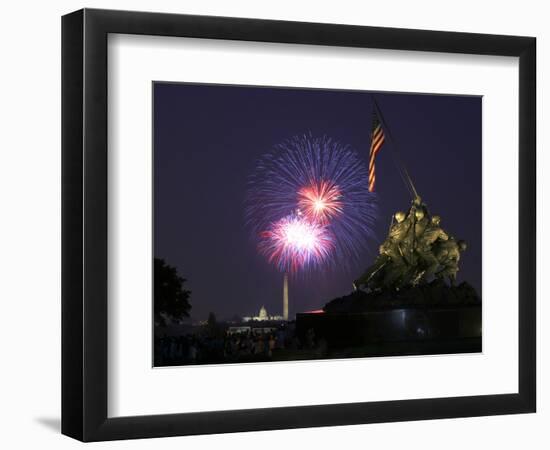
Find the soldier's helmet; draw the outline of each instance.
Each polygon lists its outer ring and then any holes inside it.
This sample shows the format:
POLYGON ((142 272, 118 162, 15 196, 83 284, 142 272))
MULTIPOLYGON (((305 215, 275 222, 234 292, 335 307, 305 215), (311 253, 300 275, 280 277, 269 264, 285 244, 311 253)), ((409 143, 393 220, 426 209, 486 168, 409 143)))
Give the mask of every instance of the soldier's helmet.
POLYGON ((433 225, 437 226, 439 225, 441 221, 441 217, 437 215, 433 215, 435 216, 432 216, 431 221, 433 225))
POLYGON ((458 246, 460 251, 464 252, 467 248, 467 245, 465 241, 463 240, 459 240, 457 243, 458 246))
POLYGON ((394 214, 395 220, 399 223, 403 222, 405 220, 406 216, 406 215, 403 211, 399 211, 394 214))
POLYGON ((421 209, 419 209, 415 211, 415 219, 419 221, 423 219, 425 215, 424 211, 421 209))

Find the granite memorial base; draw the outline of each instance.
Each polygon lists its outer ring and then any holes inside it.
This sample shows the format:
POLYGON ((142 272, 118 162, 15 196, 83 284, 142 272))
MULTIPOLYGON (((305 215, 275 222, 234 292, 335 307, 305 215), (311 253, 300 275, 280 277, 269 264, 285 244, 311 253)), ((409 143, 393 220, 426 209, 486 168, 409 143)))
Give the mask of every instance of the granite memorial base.
POLYGON ((476 305, 452 306, 405 307, 361 312, 330 312, 322 311, 296 314, 296 334, 302 342, 313 339, 317 342, 323 340, 330 350, 356 349, 357 356, 378 356, 481 352, 481 304, 476 305))

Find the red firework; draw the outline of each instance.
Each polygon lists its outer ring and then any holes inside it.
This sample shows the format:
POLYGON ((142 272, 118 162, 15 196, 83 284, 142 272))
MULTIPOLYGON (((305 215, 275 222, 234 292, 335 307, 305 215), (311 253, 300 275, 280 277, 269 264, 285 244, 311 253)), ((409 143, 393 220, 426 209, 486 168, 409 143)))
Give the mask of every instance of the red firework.
POLYGON ((298 205, 299 211, 312 221, 318 221, 324 224, 328 223, 331 219, 339 215, 343 212, 343 204, 341 191, 337 185, 328 181, 321 180, 316 181, 309 185, 301 188, 298 192, 298 205))

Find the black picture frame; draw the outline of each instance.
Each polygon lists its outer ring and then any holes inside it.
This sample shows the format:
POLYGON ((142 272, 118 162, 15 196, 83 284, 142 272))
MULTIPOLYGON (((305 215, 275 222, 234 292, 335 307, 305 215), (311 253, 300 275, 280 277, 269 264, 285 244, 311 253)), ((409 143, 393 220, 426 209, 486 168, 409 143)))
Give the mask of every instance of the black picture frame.
POLYGON ((91 441, 356 424, 536 412, 536 86, 536 38, 529 37, 477 34, 234 18, 83 9, 62 17, 62 433, 83 441, 91 441), (512 56, 519 57, 519 306, 519 393, 460 397, 320 405, 109 418, 107 414, 108 385, 107 378, 107 193, 107 37, 110 33, 201 38, 437 52, 512 56))

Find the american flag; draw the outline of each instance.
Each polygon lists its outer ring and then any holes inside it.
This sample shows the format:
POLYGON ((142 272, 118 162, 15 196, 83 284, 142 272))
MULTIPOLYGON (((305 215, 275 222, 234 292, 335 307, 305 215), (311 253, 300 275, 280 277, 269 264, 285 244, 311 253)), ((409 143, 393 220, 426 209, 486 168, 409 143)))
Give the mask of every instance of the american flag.
POLYGON ((375 162, 376 156, 379 151, 384 143, 385 139, 384 131, 382 127, 376 111, 373 111, 373 116, 372 137, 370 150, 369 157, 369 191, 373 193, 376 179, 375 168, 375 162))

